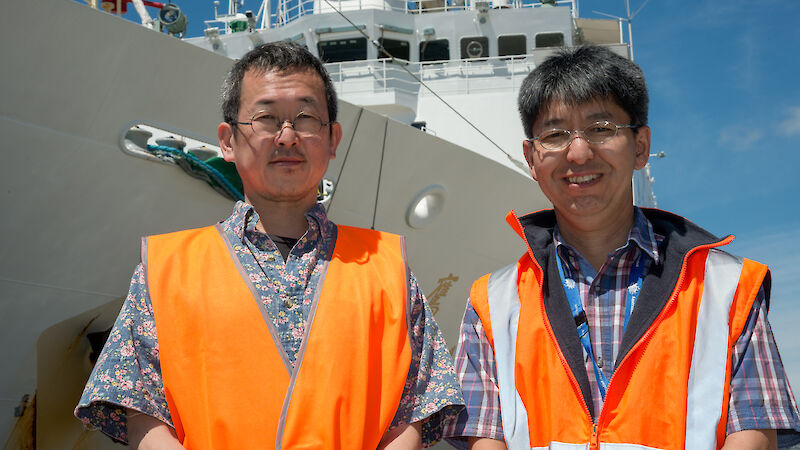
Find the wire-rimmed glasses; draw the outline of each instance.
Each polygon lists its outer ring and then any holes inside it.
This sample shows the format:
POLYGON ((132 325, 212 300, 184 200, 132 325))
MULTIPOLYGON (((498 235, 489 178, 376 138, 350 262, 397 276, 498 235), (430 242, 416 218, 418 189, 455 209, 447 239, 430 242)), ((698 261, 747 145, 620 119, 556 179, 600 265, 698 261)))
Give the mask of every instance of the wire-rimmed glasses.
POLYGON ((640 127, 632 124, 618 125, 609 121, 599 121, 589 125, 582 130, 551 129, 543 132, 531 139, 526 140, 530 142, 538 141, 540 146, 545 150, 552 151, 558 151, 566 149, 579 132, 587 142, 591 144, 601 144, 606 142, 616 136, 620 128, 628 128, 635 129, 640 127))
POLYGON ((251 118, 250 122, 233 122, 239 125, 249 125, 256 136, 273 136, 277 134, 284 128, 284 124, 288 123, 297 134, 301 136, 309 136, 317 134, 323 126, 329 125, 333 122, 324 122, 319 118, 312 114, 304 112, 300 112, 293 120, 279 118, 268 111, 257 111, 251 118))

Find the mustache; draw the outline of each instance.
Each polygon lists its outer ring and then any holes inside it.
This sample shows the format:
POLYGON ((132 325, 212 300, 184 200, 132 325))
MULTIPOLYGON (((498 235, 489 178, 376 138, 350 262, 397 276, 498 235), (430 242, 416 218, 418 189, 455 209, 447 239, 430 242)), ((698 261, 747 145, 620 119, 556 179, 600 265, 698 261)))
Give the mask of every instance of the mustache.
POLYGON ((271 159, 286 158, 301 159, 305 159, 304 155, 298 149, 294 148, 275 148, 270 156, 271 159))

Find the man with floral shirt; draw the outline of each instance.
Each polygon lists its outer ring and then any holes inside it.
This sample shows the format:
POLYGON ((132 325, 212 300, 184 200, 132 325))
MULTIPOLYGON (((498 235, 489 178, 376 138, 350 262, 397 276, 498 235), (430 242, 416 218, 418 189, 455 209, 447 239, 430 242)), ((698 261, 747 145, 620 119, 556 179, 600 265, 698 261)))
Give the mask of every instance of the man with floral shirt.
POLYGON ((418 448, 438 441, 444 422, 456 414, 463 403, 446 346, 414 276, 408 271, 401 236, 333 224, 316 200, 318 186, 343 134, 336 120, 336 94, 320 61, 302 47, 287 42, 262 45, 242 57, 230 71, 223 88, 223 121, 217 130, 224 159, 235 163, 244 185, 245 201, 237 203, 231 216, 216 226, 145 238, 141 263, 135 271, 128 296, 74 414, 115 439, 143 448, 418 448))
POLYGON ((521 239, 521 259, 474 282, 460 332, 456 363, 467 406, 447 433, 456 445, 478 449, 582 448, 619 449, 748 449, 775 448, 779 436, 795 442, 800 428, 797 409, 767 320, 770 280, 767 266, 723 252, 732 237, 719 239, 680 216, 633 206, 632 175, 648 162, 651 133, 647 122, 648 96, 643 74, 639 66, 601 46, 565 49, 543 62, 523 81, 518 101, 526 138, 522 147, 532 176, 554 207, 520 217, 511 212, 506 219, 521 239))

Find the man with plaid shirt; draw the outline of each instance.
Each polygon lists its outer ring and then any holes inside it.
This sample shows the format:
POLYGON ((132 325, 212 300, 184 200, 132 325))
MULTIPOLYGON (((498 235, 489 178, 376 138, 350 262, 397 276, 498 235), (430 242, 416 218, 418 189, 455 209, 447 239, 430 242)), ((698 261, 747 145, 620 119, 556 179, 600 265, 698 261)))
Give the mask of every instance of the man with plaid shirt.
POLYGON ((561 51, 536 68, 524 81, 519 96, 519 108, 527 137, 522 146, 532 175, 554 208, 518 217, 512 211, 506 219, 523 240, 525 253, 518 261, 476 281, 467 304, 456 356, 456 366, 467 405, 456 423, 444 432, 457 447, 479 449, 504 448, 665 448, 770 448, 798 442, 799 415, 767 318, 771 277, 766 266, 722 251, 733 237, 719 239, 683 218, 664 211, 633 206, 632 172, 647 165, 651 134, 647 121, 648 96, 643 74, 636 64, 604 48, 591 46, 561 51))

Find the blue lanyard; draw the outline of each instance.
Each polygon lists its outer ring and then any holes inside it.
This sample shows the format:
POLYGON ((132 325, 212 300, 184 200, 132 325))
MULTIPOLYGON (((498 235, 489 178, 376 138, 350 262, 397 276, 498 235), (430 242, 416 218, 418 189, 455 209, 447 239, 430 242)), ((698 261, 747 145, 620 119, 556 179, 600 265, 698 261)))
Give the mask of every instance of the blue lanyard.
MULTIPOLYGON (((587 319, 583 308, 577 284, 572 278, 567 278, 563 269, 560 256, 556 254, 556 261, 560 277, 576 324, 581 343, 586 353, 592 362, 595 375, 601 396, 604 401, 609 381, 599 368, 593 354, 587 319)), ((623 335, 633 308, 640 292, 644 274, 645 256, 641 254, 631 269, 629 280, 636 280, 627 288, 627 296, 626 307, 623 325, 623 335)))

